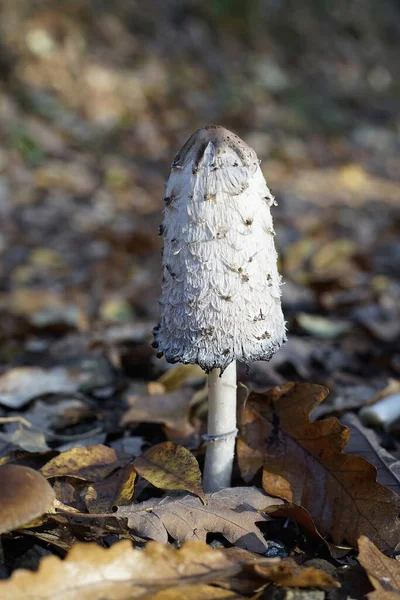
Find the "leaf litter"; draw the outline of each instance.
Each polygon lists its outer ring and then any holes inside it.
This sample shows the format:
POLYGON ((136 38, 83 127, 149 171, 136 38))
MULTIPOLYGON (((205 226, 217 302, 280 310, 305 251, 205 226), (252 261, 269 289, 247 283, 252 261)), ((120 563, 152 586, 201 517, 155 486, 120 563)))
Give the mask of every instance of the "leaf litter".
MULTIPOLYGON (((397 393, 400 368, 398 149, 395 126, 400 98, 392 80, 397 64, 399 27, 390 2, 364 2, 362 15, 349 15, 346 0, 317 8, 308 2, 267 11, 249 4, 193 7, 174 3, 159 11, 150 2, 139 9, 118 1, 112 8, 79 1, 66 4, 62 12, 47 1, 35 7, 24 1, 0 3, 1 51, 0 128, 4 142, 0 154, 0 464, 43 470, 57 498, 55 508, 40 515, 37 522, 3 535, 0 574, 3 578, 22 567, 39 570, 35 580, 51 578, 51 569, 42 572, 40 557, 47 553, 61 558, 75 544, 92 541, 109 557, 123 537, 140 553, 151 536, 162 538, 171 552, 193 533, 193 513, 203 541, 229 552, 245 541, 262 553, 280 552, 273 569, 285 579, 264 579, 248 566, 222 583, 198 582, 179 586, 179 598, 249 597, 257 593, 297 594, 307 563, 316 556, 330 565, 334 579, 342 583, 341 596, 397 597, 375 565, 398 560, 398 462, 400 458, 400 426, 361 425, 356 413, 371 400, 397 393), (204 505, 197 496, 205 452, 201 442, 207 409, 203 373, 195 366, 173 366, 154 359, 150 331, 157 319, 160 272, 158 227, 162 205, 162 174, 168 173, 170 153, 196 127, 209 120, 225 124, 255 147, 279 205, 274 209, 278 250, 284 282, 282 302, 290 336, 288 343, 271 361, 240 370, 239 379, 258 393, 289 381, 308 382, 309 396, 297 385, 291 426, 280 414, 263 420, 266 436, 244 457, 239 440, 239 469, 236 463, 232 488, 221 501, 204 505), (184 468, 152 460, 152 453, 168 444, 180 447, 191 476, 181 478, 186 495, 176 489, 184 468), (308 421, 313 381, 329 389, 330 394, 308 421), (334 485, 332 463, 359 469, 334 485), (370 561, 361 532, 389 557, 369 548, 370 561), (336 422, 319 420, 324 415, 338 416, 351 435, 336 422), (346 65, 330 49, 346 47, 346 65), (378 39, 376 66, 371 64, 370 50, 378 39), (325 442, 308 437, 323 429, 325 442), (138 529, 129 529, 125 509, 138 529), (243 511, 247 489, 253 494, 243 511), (225 524, 228 513, 236 526, 225 524), (244 486, 254 472, 252 487, 244 486)), ((322 577, 306 577, 305 597, 331 597, 337 590, 309 589, 322 577)), ((175 580, 170 589, 144 590, 142 597, 176 598, 175 580)), ((38 493, 26 500, 38 506, 38 493)))
POLYGON ((327 390, 321 386, 303 383, 288 383, 265 394, 253 394, 244 399, 240 414, 240 436, 238 442, 238 459, 243 478, 249 482, 259 469, 263 468, 262 481, 265 492, 302 506, 310 512, 318 529, 323 536, 330 535, 335 544, 347 543, 355 546, 360 535, 368 535, 383 550, 394 550, 400 539, 400 523, 397 518, 400 510, 400 497, 395 492, 376 481, 377 469, 362 457, 348 455, 343 452, 349 438, 350 430, 342 426, 336 417, 310 423, 309 414, 327 395, 327 390))

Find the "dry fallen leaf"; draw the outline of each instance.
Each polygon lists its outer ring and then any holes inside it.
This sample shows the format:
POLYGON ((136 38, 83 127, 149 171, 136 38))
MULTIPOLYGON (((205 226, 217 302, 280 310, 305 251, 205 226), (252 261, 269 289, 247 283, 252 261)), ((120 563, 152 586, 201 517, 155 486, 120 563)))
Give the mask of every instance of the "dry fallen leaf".
POLYGON ((31 287, 23 286, 14 288, 8 297, 9 312, 25 320, 31 326, 38 329, 52 327, 60 327, 64 330, 68 330, 74 328, 84 332, 88 328, 86 313, 74 302, 72 303, 68 302, 64 295, 43 287, 31 287))
POLYGON ((109 512, 113 507, 130 504, 133 498, 134 486, 136 478, 136 472, 132 463, 130 463, 117 471, 112 473, 102 481, 95 483, 89 485, 84 496, 85 503, 90 513, 94 513, 109 512))
POLYGON ((400 380, 392 378, 389 378, 386 386, 375 394, 371 400, 366 403, 367 406, 372 405, 389 396, 400 393, 400 380))
POLYGON ((3 449, 9 453, 15 449, 22 450, 33 453, 44 453, 51 450, 47 443, 45 434, 34 427, 24 427, 23 424, 18 424, 14 430, 6 433, 0 433, 0 454, 1 452, 1 446, 4 442, 5 448, 3 449))
POLYGON ((19 367, 9 370, 0 376, 0 404, 15 409, 19 409, 35 397, 43 394, 73 392, 77 390, 78 386, 77 377, 73 378, 67 369, 59 367, 47 370, 37 367, 19 367))
POLYGON ((100 444, 90 446, 84 447, 76 447, 61 453, 52 459, 42 467, 41 472, 47 478, 67 476, 94 482, 102 481, 106 477, 114 470, 122 465, 114 449, 100 444))
POLYGON ((263 512, 274 517, 288 518, 296 522, 305 534, 316 543, 326 544, 325 539, 320 535, 310 514, 305 508, 299 505, 291 503, 285 503, 278 505, 272 505, 265 508, 263 512))
POLYGON ((128 402, 130 407, 121 420, 121 425, 125 426, 137 423, 160 423, 165 426, 167 435, 170 440, 176 443, 191 447, 198 445, 198 434, 195 427, 190 423, 189 416, 190 409, 193 396, 193 391, 189 389, 181 389, 170 393, 138 396, 128 396, 128 402))
POLYGON ((321 386, 302 383, 288 383, 283 386, 274 388, 265 394, 251 394, 243 403, 240 419, 241 434, 238 443, 238 458, 242 476, 249 482, 259 468, 263 466, 263 487, 269 493, 305 507, 309 511, 322 535, 330 535, 336 545, 344 541, 356 547, 359 535, 366 534, 382 549, 393 549, 398 542, 400 534, 400 524, 397 518, 400 507, 400 496, 376 482, 376 468, 363 458, 344 454, 343 450, 349 437, 349 430, 341 425, 335 417, 311 423, 308 414, 327 396, 327 390, 321 386))
POLYGON ((146 596, 146 600, 176 600, 179 596, 179 600, 245 600, 245 597, 231 591, 209 585, 192 585, 190 586, 181 586, 167 589, 150 596, 146 596))
POLYGON ((273 565, 255 564, 254 569, 255 573, 276 584, 282 586, 301 588, 313 588, 340 587, 338 583, 327 573, 319 569, 312 567, 305 567, 297 564, 293 558, 286 558, 273 565))
POLYGON ((395 493, 400 494, 400 460, 397 459, 384 448, 380 445, 378 437, 374 430, 364 426, 356 414, 350 412, 340 417, 341 423, 350 429, 351 435, 348 443, 346 446, 346 453, 363 457, 374 465, 377 469, 377 480, 383 485, 392 489, 395 493))
POLYGON ((179 551, 169 546, 151 541, 144 550, 133 549, 129 541, 122 541, 107 549, 101 548, 94 544, 80 543, 74 546, 64 561, 55 556, 47 557, 42 560, 38 571, 17 570, 8 581, 0 581, 0 597, 4 600, 66 600, 102 600, 125 600, 137 598, 164 600, 181 597, 180 591, 183 586, 183 598, 212 598, 238 598, 238 596, 224 590, 224 594, 217 592, 213 595, 207 584, 229 579, 232 575, 241 571, 243 563, 231 559, 222 552, 211 548, 204 543, 196 541, 187 542, 179 551), (206 584, 205 593, 202 597, 197 587, 206 584), (189 592, 191 587, 197 595, 189 592))
POLYGON ((359 561, 366 571, 370 581, 376 590, 368 595, 369 600, 399 600, 400 596, 400 561, 388 557, 381 553, 375 545, 365 536, 361 536, 358 542, 359 552, 359 561))
POLYGON ((183 385, 189 381, 194 380, 204 381, 206 376, 204 371, 196 364, 190 365, 185 365, 181 364, 168 369, 157 381, 164 386, 165 391, 170 392, 176 391, 182 388, 183 385))
POLYGON ((205 507, 198 498, 192 496, 174 497, 168 497, 161 499, 154 499, 130 506, 120 507, 114 515, 119 518, 128 519, 128 526, 136 536, 148 539, 153 539, 166 543, 169 536, 178 541, 183 542, 189 539, 206 540, 207 533, 221 533, 230 543, 253 552, 266 553, 268 546, 256 523, 271 520, 268 516, 257 512, 268 505, 279 504, 279 500, 266 496, 262 491, 252 487, 239 487, 237 488, 228 488, 212 494, 207 494, 207 503, 205 507))
POLYGON ((197 460, 191 452, 182 446, 177 446, 171 442, 163 442, 152 447, 135 459, 134 464, 137 473, 155 486, 165 490, 182 490, 189 491, 198 496, 206 503, 206 498, 201 483, 201 473, 197 460))

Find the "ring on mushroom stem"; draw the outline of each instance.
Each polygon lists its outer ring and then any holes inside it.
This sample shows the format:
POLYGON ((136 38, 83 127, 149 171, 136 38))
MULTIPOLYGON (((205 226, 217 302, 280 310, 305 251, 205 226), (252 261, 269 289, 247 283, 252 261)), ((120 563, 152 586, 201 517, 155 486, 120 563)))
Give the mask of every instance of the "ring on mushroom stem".
POLYGON ((205 491, 213 491, 230 485, 236 431, 236 360, 248 364, 257 360, 269 360, 286 339, 285 323, 281 307, 280 294, 281 279, 278 273, 272 218, 270 208, 274 201, 265 181, 255 152, 240 138, 222 127, 209 125, 193 134, 175 157, 165 192, 164 220, 160 230, 164 238, 162 295, 160 324, 153 331, 158 350, 157 356, 165 355, 167 362, 197 363, 209 374, 209 408, 207 448, 204 481, 205 491))

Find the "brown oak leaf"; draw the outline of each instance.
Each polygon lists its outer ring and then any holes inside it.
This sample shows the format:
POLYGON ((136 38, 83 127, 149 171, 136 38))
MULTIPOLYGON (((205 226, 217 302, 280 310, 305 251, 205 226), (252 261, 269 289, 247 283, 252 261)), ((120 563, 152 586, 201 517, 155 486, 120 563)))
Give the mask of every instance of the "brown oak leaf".
POLYGON ((366 571, 369 579, 375 590, 368 595, 369 600, 400 600, 400 561, 388 557, 381 553, 375 545, 366 536, 361 536, 358 542, 359 550, 359 561, 366 571))
POLYGON ((309 511, 320 533, 324 536, 330 536, 335 544, 346 542, 355 547, 359 536, 367 535, 383 550, 394 549, 400 538, 400 524, 397 517, 400 509, 400 496, 376 481, 377 469, 362 457, 345 455, 344 449, 351 433, 335 417, 311 423, 308 415, 328 394, 327 389, 319 385, 303 383, 288 383, 262 394, 253 393, 242 401, 240 412, 240 437, 238 441, 238 459, 242 475, 246 481, 250 481, 259 468, 263 467, 263 486, 266 492, 302 506, 309 511))

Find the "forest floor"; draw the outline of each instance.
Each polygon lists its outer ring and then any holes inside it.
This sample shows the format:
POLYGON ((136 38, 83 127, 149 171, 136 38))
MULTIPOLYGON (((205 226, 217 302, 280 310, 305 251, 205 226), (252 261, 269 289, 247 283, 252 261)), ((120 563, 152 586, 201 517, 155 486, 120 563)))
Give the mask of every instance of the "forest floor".
MULTIPOLYGON (((180 544, 193 538, 209 546, 184 546, 187 581, 180 582, 180 597, 218 598, 277 597, 294 587, 302 598, 397 598, 399 586, 400 417, 371 430, 359 417, 361 407, 400 392, 400 90, 397 80, 400 12, 395 2, 357 2, 354 11, 342 0, 330 8, 323 3, 291 3, 288 12, 278 3, 216 2, 208 8, 197 2, 114 2, 112 11, 103 2, 9 2, 0 7, 0 464, 28 465, 49 478, 59 505, 38 523, 2 536, 4 558, 0 563, 3 578, 18 568, 36 569, 43 556, 64 556, 74 543, 96 541, 103 548, 76 551, 68 560, 84 561, 74 590, 63 590, 64 563, 44 563, 40 578, 0 583, 0 598, 18 598, 24 584, 34 598, 86 598, 80 587, 92 563, 104 562, 91 598, 162 597, 160 588, 176 589, 180 544), (239 372, 239 379, 253 394, 243 403, 233 487, 204 504, 199 475, 205 458, 201 438, 206 426, 205 374, 195 366, 171 366, 154 356, 151 331, 158 318, 161 271, 161 241, 157 234, 161 219, 163 188, 174 155, 193 131, 212 121, 234 130, 256 150, 269 186, 279 202, 273 211, 280 270, 283 276, 283 309, 288 325, 288 342, 269 363, 261 362, 239 372), (107 550, 111 545, 121 562, 149 540, 169 543, 165 551, 149 544, 142 555, 159 569, 159 575, 129 591, 106 588, 107 550), (197 552, 208 566, 207 577, 192 557, 197 552), (121 537, 133 541, 134 550, 114 545, 121 537), (51 570, 58 574, 58 596, 52 587, 51 570), (177 476, 184 463, 190 476, 177 476), (375 469, 353 457, 364 456, 375 469)), ((138 583, 127 564, 126 581, 138 583)))

